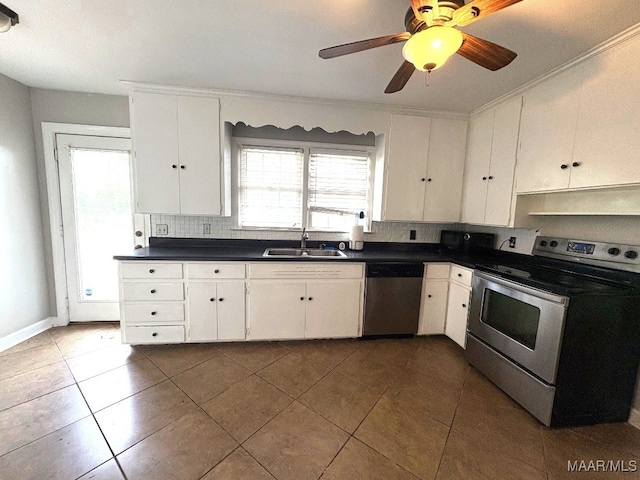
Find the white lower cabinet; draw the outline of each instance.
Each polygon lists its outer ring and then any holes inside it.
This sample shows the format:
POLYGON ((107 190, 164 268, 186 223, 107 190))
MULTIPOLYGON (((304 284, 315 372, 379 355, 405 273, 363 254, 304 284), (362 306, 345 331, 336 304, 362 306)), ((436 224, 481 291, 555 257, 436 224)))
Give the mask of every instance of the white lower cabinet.
POLYGON ((444 334, 464 348, 466 344, 467 319, 472 280, 473 270, 452 264, 428 263, 425 267, 419 328, 418 335, 444 334))
POLYGON ((222 282, 194 281, 188 283, 187 305, 189 320, 188 342, 201 342, 231 340, 243 340, 245 336, 245 281, 222 282))
POLYGON ((333 264, 297 263, 257 264, 250 266, 248 322, 250 340, 357 337, 360 333, 362 317, 364 268, 362 264, 337 265, 333 264))

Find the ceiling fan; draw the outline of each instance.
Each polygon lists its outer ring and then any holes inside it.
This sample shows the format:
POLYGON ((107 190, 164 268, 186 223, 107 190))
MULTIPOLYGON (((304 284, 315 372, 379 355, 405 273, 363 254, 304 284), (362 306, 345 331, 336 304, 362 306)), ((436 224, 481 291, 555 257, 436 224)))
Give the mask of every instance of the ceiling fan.
POLYGON ((481 66, 493 71, 503 68, 513 61, 518 54, 499 45, 463 32, 455 28, 468 25, 495 12, 522 0, 473 0, 465 5, 465 0, 410 0, 411 6, 405 17, 405 32, 340 45, 320 50, 319 57, 327 59, 358 52, 378 47, 407 41, 402 52, 405 60, 386 88, 384 93, 392 93, 402 90, 416 69, 429 72, 442 66, 450 56, 456 53, 481 66))

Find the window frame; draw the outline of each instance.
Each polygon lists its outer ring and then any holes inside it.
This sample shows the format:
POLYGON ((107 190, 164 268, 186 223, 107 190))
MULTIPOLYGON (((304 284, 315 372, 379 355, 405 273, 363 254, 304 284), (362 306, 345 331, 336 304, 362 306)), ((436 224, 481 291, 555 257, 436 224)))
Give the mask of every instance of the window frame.
POLYGON ((310 155, 312 150, 316 152, 346 154, 365 153, 369 156, 368 175, 368 194, 367 203, 368 215, 365 216, 364 231, 370 233, 373 213, 373 203, 375 180, 375 146, 358 145, 335 143, 313 142, 290 140, 269 139, 249 137, 232 137, 232 187, 231 191, 232 213, 234 229, 246 231, 254 230, 261 231, 269 230, 284 231, 299 231, 302 227, 312 232, 339 233, 343 230, 313 229, 309 228, 309 195, 310 155), (280 148, 301 149, 303 153, 303 172, 302 199, 303 197, 301 227, 296 228, 241 226, 239 220, 240 169, 242 146, 261 148, 280 148))

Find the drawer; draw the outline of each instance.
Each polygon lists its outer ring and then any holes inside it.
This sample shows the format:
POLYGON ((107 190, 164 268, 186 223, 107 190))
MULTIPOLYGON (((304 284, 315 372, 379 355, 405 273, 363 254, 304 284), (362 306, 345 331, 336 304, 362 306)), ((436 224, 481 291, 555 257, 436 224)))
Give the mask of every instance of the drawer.
POLYGON ((174 323, 181 323, 185 321, 184 306, 182 303, 167 303, 161 304, 139 303, 125 303, 123 307, 124 313, 124 319, 127 324, 134 323, 153 323, 157 322, 174 323))
POLYGON ((122 278, 127 279, 152 279, 156 278, 161 279, 183 279, 183 269, 181 263, 152 263, 144 261, 146 262, 124 263, 124 262, 120 264, 122 278))
POLYGON ((246 275, 246 271, 245 264, 241 263, 191 263, 187 265, 188 277, 191 279, 244 279, 246 275))
POLYGON ((430 279, 444 279, 448 280, 450 276, 450 264, 427 263, 425 266, 425 278, 430 279))
POLYGON ((176 343, 185 343, 185 330, 183 326, 141 326, 139 327, 125 327, 124 332, 124 342, 131 344, 153 344, 176 343))
POLYGON ((249 265, 249 277, 254 279, 263 278, 292 278, 309 279, 338 278, 348 278, 361 279, 364 275, 364 264, 360 263, 354 263, 338 265, 334 263, 317 263, 313 261, 307 262, 292 262, 278 263, 266 262, 249 265))
POLYGON ((123 301, 180 301, 184 299, 184 290, 182 282, 123 282, 123 301))
POLYGON ((472 284, 473 270, 468 269, 457 265, 451 265, 450 280, 468 287, 471 288, 472 284))

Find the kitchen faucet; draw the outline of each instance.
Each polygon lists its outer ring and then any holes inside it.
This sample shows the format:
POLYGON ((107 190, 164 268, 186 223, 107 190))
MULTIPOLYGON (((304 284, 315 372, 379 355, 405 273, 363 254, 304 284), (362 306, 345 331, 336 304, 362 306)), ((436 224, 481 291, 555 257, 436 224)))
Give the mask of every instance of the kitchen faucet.
POLYGON ((301 241, 301 247, 299 247, 303 249, 306 248, 306 241, 308 240, 309 236, 307 232, 305 227, 304 226, 302 230, 301 241))

